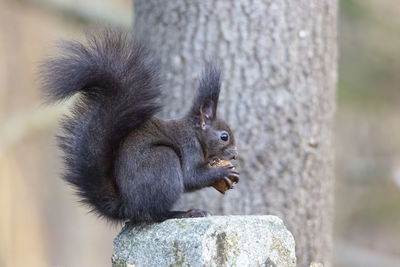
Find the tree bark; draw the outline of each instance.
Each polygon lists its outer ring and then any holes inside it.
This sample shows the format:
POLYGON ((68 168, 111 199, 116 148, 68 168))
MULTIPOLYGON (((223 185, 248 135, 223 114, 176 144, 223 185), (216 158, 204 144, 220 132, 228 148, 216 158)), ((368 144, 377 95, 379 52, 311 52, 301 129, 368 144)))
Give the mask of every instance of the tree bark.
POLYGON ((206 60, 218 58, 223 70, 222 89, 218 113, 230 124, 238 142, 240 156, 239 165, 241 180, 234 190, 228 191, 224 197, 211 187, 183 197, 177 208, 206 208, 214 214, 272 214, 280 216, 294 235, 299 266, 308 266, 311 261, 317 261, 329 266, 331 248, 333 165, 332 126, 335 107, 336 60, 336 32, 337 0, 304 0, 236 1, 135 0, 135 33, 139 38, 147 40, 158 54, 167 80, 164 115, 168 117, 178 117, 184 114, 190 106, 197 79, 206 60))

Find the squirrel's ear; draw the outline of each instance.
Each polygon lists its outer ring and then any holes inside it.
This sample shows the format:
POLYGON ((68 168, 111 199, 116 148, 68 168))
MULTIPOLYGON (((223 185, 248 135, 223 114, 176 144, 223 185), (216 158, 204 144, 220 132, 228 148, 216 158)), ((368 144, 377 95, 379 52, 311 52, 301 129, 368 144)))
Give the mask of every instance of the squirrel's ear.
POLYGON ((220 90, 220 70, 214 65, 208 64, 205 69, 203 73, 191 111, 192 115, 199 118, 201 127, 204 128, 206 124, 216 118, 217 107, 220 90))
POLYGON ((199 111, 200 116, 199 116, 201 128, 204 129, 207 123, 208 123, 215 118, 216 114, 216 109, 215 111, 216 106, 214 107, 213 103, 208 103, 200 107, 200 113, 199 111))

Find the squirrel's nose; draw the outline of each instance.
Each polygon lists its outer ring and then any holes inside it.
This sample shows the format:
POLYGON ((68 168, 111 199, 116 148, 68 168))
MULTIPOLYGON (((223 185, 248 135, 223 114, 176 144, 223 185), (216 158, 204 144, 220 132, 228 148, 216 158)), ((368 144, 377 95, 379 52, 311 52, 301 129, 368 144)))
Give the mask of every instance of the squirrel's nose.
POLYGON ((231 156, 231 160, 236 160, 238 155, 237 148, 235 147, 232 152, 233 155, 231 156))

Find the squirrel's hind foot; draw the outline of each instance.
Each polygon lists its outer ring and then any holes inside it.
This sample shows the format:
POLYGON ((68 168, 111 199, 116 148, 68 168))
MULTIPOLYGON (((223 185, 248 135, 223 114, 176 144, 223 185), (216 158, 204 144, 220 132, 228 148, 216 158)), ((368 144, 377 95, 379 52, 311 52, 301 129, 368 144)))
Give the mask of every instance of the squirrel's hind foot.
POLYGON ((197 209, 191 209, 187 211, 171 211, 170 216, 170 218, 186 218, 203 217, 209 216, 212 215, 208 212, 203 210, 197 209))

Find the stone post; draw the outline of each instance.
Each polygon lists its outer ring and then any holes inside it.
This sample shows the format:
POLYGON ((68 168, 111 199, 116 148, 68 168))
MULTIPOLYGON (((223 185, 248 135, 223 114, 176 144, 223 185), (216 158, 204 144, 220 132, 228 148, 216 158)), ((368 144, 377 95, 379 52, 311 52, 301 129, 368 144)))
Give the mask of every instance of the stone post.
POLYGON ((188 266, 192 267, 203 266, 296 266, 295 243, 292 235, 286 228, 283 223, 278 217, 262 215, 264 216, 214 216, 202 218, 178 219, 168 220, 162 223, 131 226, 128 222, 114 241, 114 251, 112 259, 113 267, 124 267, 135 266, 139 267, 156 266, 188 266))

